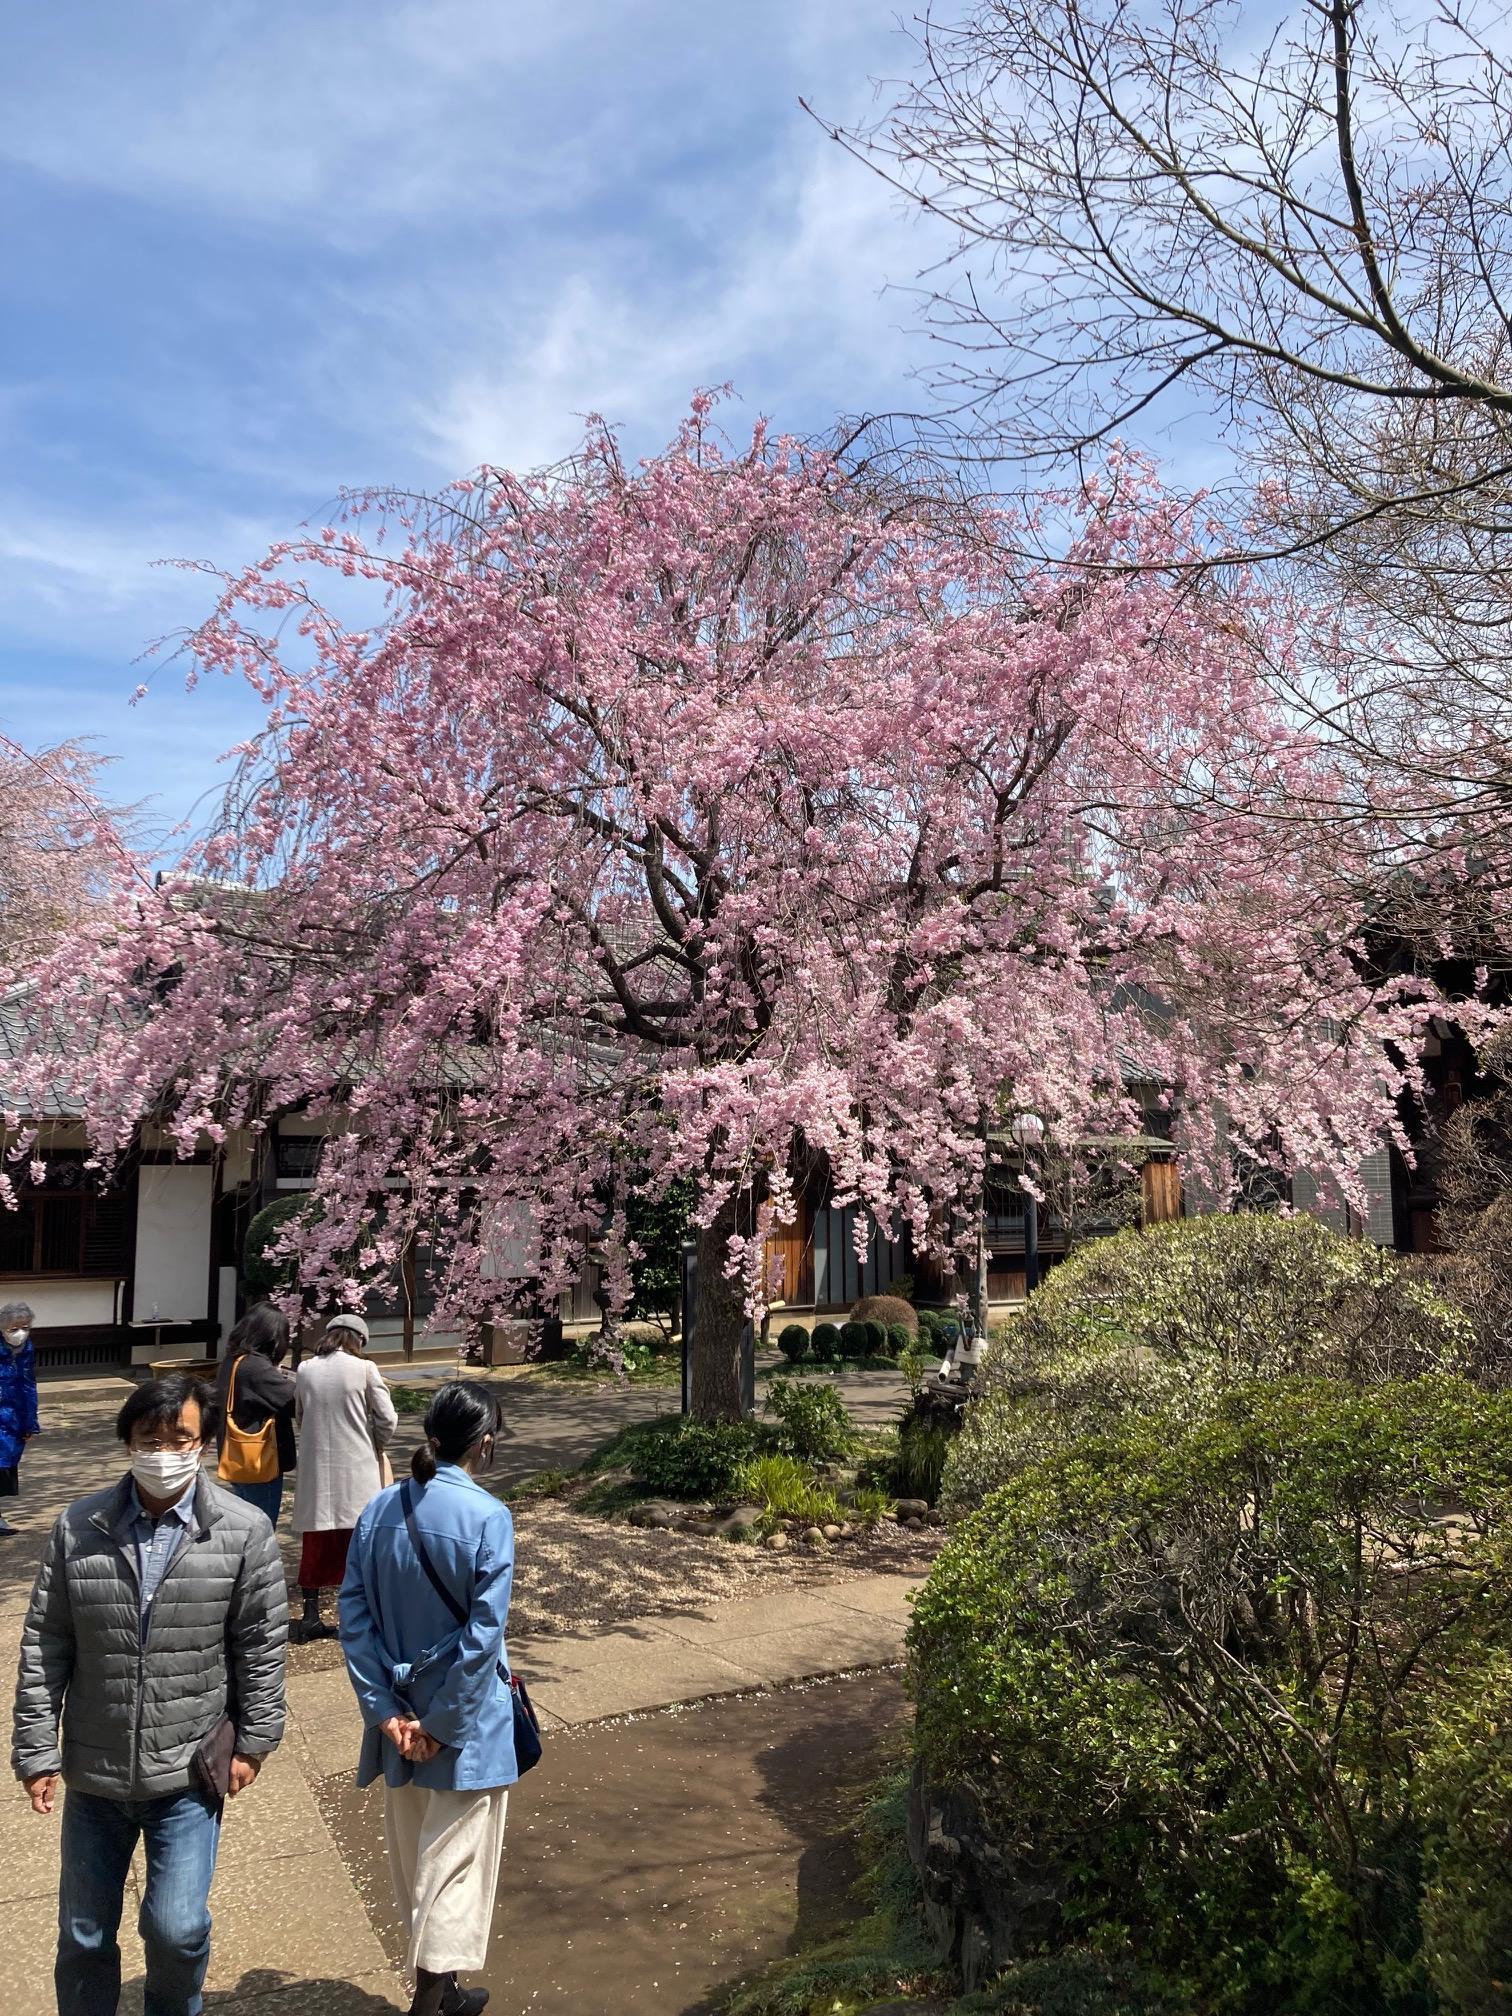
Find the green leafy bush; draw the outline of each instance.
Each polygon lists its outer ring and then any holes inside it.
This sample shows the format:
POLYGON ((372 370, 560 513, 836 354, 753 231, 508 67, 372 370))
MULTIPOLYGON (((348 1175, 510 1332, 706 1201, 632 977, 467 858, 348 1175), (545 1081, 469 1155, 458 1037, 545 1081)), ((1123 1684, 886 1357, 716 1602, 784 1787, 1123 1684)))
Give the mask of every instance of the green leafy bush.
POLYGON ((1424 1814, 1426 1879, 1422 1913, 1427 1971, 1445 2006, 1469 2016, 1505 2016, 1512 1993, 1507 1979, 1512 1970, 1512 1750, 1512 1659, 1505 1655, 1490 1660, 1478 1687, 1457 1686, 1451 1693, 1432 1731, 1430 1744, 1419 1766, 1418 1802, 1424 1814))
POLYGON ((778 1449, 809 1463, 838 1460, 854 1445, 855 1435, 845 1404, 831 1385, 774 1378, 769 1385, 765 1410, 777 1419, 771 1436, 778 1449))
POLYGON ((1049 1448, 956 1528, 917 1604, 909 1641, 920 1753, 932 1782, 978 1787, 993 1829, 997 1882, 1040 1900, 1042 1944, 1116 1949, 1137 1926, 1136 1949, 1198 2009, 1248 2016, 1284 2011, 1390 2016, 1499 2010, 1512 1917, 1512 1781, 1501 1719, 1512 1636, 1512 1576, 1506 1516, 1512 1500, 1512 1400, 1446 1377, 1365 1386, 1284 1376, 1230 1387, 1201 1418, 1133 1414, 1103 1434, 1049 1448))
POLYGON ((840 1326, 840 1346, 843 1357, 854 1360, 869 1355, 871 1349, 870 1324, 852 1318, 840 1326))
POLYGON ((777 1341, 779 1349, 790 1362, 797 1363, 808 1355, 810 1344, 809 1333, 801 1324, 789 1323, 780 1331, 777 1341))
POLYGON ((629 1459, 633 1475, 657 1492, 673 1498, 722 1500, 738 1495, 746 1465, 762 1444, 763 1435, 755 1423, 702 1424, 679 1417, 675 1426, 636 1441, 629 1459))
POLYGON ((890 1324, 887 1329, 885 1350, 886 1355, 894 1359, 901 1359, 913 1349, 916 1341, 916 1334, 903 1324, 890 1324))
POLYGON ((1239 1381, 1293 1375, 1337 1377, 1363 1384, 1467 1369, 1473 1352, 1471 1326, 1446 1297, 1390 1253, 1336 1233, 1315 1218, 1251 1214, 1192 1218, 1087 1243, 1052 1271, 1018 1319, 993 1335, 978 1401, 970 1407, 949 1466, 944 1497, 953 1510, 975 1505, 1051 1446, 1118 1424, 1132 1412, 1170 1412, 1179 1419, 1200 1420, 1239 1381))
POLYGON ((814 1358, 820 1362, 829 1363, 837 1362, 841 1354, 841 1333, 839 1327, 832 1322, 824 1321, 816 1324, 811 1335, 811 1346, 814 1358))
POLYGON ((901 1325, 911 1337, 918 1333, 920 1317, 909 1301, 895 1293, 889 1293, 863 1297, 855 1303, 849 1313, 852 1320, 875 1321, 881 1325, 884 1333, 894 1324, 901 1325))

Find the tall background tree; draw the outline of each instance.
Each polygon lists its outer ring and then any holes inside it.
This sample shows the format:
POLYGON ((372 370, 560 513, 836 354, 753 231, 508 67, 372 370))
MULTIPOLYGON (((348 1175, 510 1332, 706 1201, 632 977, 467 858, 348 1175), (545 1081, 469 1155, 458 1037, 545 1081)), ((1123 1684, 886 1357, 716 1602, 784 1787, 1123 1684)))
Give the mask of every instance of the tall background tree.
POLYGON ((417 1234, 436 1256, 444 1309, 481 1318, 498 1305, 502 1228, 515 1274, 562 1288, 588 1247, 604 1256, 617 1306, 633 1292, 625 1198, 692 1181, 699 1253, 693 1405, 707 1419, 738 1410, 738 1334, 767 1292, 763 1240, 816 1156, 859 1224, 938 1243, 976 1202, 988 1125, 1033 1108, 1057 1150, 1132 1123, 1119 1060, 1133 1049, 1182 1095, 1185 1152, 1221 1187, 1233 1152, 1350 1175, 1391 1115, 1428 992, 1415 982, 1369 991, 1352 956, 1359 926, 1328 826, 1292 816, 1338 789, 1326 758, 1279 711, 1263 674, 1288 641, 1238 580, 1210 602, 1154 563, 1180 559, 1178 515, 1129 463, 1074 501, 1080 526, 1056 569, 1022 563, 1025 526, 996 512, 938 514, 759 424, 740 451, 721 441, 704 397, 668 450, 635 468, 597 428, 573 465, 538 480, 488 470, 433 501, 356 498, 347 518, 231 577, 191 648, 200 668, 247 676, 269 707, 267 728, 218 827, 159 892, 124 904, 88 962, 61 960, 43 1037, 70 1056, 98 1143, 124 1145, 148 1091, 163 1090, 183 1148, 296 1102, 335 1118, 299 1260, 304 1289, 353 1293, 352 1268, 390 1269, 417 1234), (340 584, 343 616, 317 598, 320 575, 340 584))
POLYGON ((1100 458, 1110 440, 1184 427, 1208 490, 1195 534, 1204 566, 1261 556, 1309 629, 1311 649, 1277 672, 1277 687, 1356 769, 1357 793, 1385 839, 1374 870, 1409 859, 1426 872, 1423 935, 1429 935, 1443 882, 1470 874, 1505 941, 1512 868, 1512 54, 1502 7, 1447 0, 1402 9, 1368 0, 1315 0, 1259 14, 1233 0, 978 0, 960 15, 921 21, 916 71, 874 126, 844 139, 958 235, 956 276, 930 296, 939 402, 928 428, 951 449, 993 465, 1100 458))

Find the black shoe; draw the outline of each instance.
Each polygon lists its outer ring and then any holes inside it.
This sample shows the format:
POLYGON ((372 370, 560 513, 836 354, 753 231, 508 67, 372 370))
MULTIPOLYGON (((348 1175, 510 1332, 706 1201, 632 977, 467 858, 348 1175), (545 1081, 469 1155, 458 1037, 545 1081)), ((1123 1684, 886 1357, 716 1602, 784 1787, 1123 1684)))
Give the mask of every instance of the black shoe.
POLYGON ((453 1984, 453 1977, 417 1970, 415 1993, 410 2007, 409 2016, 442 2016, 444 1995, 453 1984))
POLYGON ((482 1988, 463 1989, 453 1972, 448 1978, 448 1986, 441 2001, 441 2016, 479 2016, 489 2001, 489 1991, 482 1988))

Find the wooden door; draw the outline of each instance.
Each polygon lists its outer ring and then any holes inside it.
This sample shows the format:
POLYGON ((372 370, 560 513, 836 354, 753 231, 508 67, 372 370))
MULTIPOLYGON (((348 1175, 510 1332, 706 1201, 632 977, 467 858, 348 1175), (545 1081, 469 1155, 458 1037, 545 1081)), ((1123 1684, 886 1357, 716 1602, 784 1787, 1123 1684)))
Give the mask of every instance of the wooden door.
POLYGON ((1178 1219, 1182 1216, 1182 1187, 1178 1166, 1173 1162, 1148 1162, 1141 1169, 1142 1207, 1142 1223, 1147 1226, 1178 1219))

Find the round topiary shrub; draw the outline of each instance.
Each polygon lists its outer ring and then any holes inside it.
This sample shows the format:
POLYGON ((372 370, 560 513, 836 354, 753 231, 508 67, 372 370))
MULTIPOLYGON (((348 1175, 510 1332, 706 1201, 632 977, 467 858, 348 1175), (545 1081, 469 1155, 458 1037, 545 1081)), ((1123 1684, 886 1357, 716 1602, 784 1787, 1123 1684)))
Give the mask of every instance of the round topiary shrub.
POLYGON ((1088 1242, 1052 1271, 1018 1319, 996 1334, 986 1362, 980 1398, 969 1410, 946 1476, 944 1499, 955 1510, 976 1504, 1052 1444, 1118 1423, 1130 1413, 1169 1409, 1186 1419, 1203 1418, 1236 1382, 1295 1374, 1335 1377, 1362 1384, 1469 1367, 1473 1347, 1470 1326, 1448 1299, 1389 1252, 1336 1233, 1316 1218, 1253 1213, 1188 1219, 1088 1242))
POLYGON ((1136 1925, 1139 1957, 1185 1993, 1180 2006, 1258 2016, 1285 2009, 1377 2016, 1501 2010, 1512 1916, 1512 1781, 1505 1728, 1512 1577, 1512 1400, 1446 1376, 1371 1385, 1284 1375, 1230 1386, 1205 1415, 1137 1413, 1025 1465, 954 1530, 917 1602, 908 1641, 921 1770, 931 1800, 966 1802, 970 1818, 952 1829, 974 1860, 953 1878, 966 1894, 1029 1900, 1014 1930, 1047 1953, 1079 1942, 1118 1951, 1136 1925))
POLYGON ((808 1355, 810 1344, 809 1333, 801 1324, 789 1323, 780 1332, 777 1340, 778 1348, 789 1361, 796 1363, 808 1355))
POLYGON ((885 1350, 887 1356, 897 1360, 912 1348, 917 1339, 917 1334, 901 1324, 890 1324, 887 1329, 885 1350))
POLYGON ((275 1254, 270 1250, 294 1226, 314 1226, 322 1217, 322 1207, 309 1192, 298 1192, 276 1197, 253 1216, 245 1236, 242 1271, 247 1288, 263 1296, 291 1288, 294 1282, 297 1262, 293 1254, 275 1254))
POLYGON ((859 1359, 868 1355, 871 1348, 869 1324, 853 1319, 840 1326, 840 1345, 842 1355, 847 1359, 859 1359))
POLYGON ((811 1335, 811 1347, 813 1355, 819 1362, 834 1363, 841 1355, 841 1330, 832 1322, 824 1321, 816 1324, 811 1335))
POLYGON ((849 1312, 853 1319, 878 1321, 886 1329, 895 1324, 903 1326, 911 1337, 918 1335, 922 1312, 917 1311, 910 1302, 895 1294, 881 1294, 860 1298, 849 1312))

